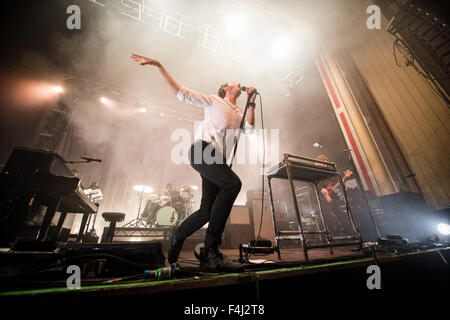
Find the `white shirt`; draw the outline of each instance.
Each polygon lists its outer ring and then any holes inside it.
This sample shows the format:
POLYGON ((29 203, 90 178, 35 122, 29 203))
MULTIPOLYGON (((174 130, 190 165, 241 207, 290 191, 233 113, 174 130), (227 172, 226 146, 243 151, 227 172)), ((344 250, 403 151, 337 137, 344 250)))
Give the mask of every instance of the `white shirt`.
MULTIPOLYGON (((243 114, 240 108, 232 104, 228 98, 222 98, 216 95, 207 96, 183 87, 178 92, 177 97, 179 101, 199 106, 204 108, 204 119, 198 127, 195 133, 195 140, 202 140, 213 144, 216 149, 223 150, 225 146, 225 137, 227 129, 239 129, 243 114)), ((248 134, 252 133, 254 127, 246 120, 245 127, 245 133, 248 134)), ((233 149, 228 147, 226 149, 227 157, 233 149)))

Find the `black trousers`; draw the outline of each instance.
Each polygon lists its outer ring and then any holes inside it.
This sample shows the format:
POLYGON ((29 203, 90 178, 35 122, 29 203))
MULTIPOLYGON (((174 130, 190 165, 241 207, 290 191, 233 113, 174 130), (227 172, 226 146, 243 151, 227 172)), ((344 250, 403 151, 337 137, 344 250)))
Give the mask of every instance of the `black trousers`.
MULTIPOLYGON (((188 237, 207 223, 209 222, 204 244, 206 248, 217 248, 220 244, 223 231, 235 200, 241 188, 242 184, 239 178, 226 163, 224 157, 219 153, 216 158, 221 158, 220 164, 215 162, 211 163, 210 159, 205 159, 202 155, 207 147, 210 151, 212 146, 208 143, 204 141, 197 141, 191 147, 189 153, 191 165, 202 176, 202 196, 200 208, 184 220, 180 226, 176 229, 176 237, 179 239, 184 239, 188 237)), ((212 156, 216 156, 217 150, 212 149, 212 156)))
POLYGON ((353 233, 351 224, 348 216, 346 212, 345 213, 341 207, 341 204, 345 204, 343 200, 336 199, 332 199, 329 203, 325 201, 322 205, 322 207, 326 216, 327 224, 330 232, 335 236, 350 235, 353 233))

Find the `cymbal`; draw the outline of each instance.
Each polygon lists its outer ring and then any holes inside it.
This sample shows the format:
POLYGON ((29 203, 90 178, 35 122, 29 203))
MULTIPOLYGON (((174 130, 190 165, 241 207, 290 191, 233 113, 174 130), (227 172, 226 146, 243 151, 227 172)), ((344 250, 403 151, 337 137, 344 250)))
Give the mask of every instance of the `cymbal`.
POLYGON ((132 188, 135 190, 139 192, 149 193, 153 191, 153 189, 151 187, 142 185, 136 185, 132 188))

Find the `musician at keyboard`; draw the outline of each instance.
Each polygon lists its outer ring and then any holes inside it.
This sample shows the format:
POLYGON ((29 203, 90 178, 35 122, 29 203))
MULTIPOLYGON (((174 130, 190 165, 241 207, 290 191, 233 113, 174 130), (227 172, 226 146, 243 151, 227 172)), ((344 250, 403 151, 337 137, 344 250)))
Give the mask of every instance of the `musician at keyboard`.
POLYGON ((56 240, 67 213, 79 213, 83 214, 82 224, 77 238, 80 242, 89 215, 96 212, 98 208, 83 191, 80 185, 80 179, 68 168, 64 159, 56 153, 42 150, 23 148, 15 148, 12 153, 0 176, 0 195, 0 241, 4 244, 10 244, 14 242, 23 228, 27 217, 33 205, 38 203, 47 207, 46 212, 39 231, 36 237, 37 240, 56 240), (54 216, 57 211, 61 213, 55 234, 50 236, 48 231, 54 216))

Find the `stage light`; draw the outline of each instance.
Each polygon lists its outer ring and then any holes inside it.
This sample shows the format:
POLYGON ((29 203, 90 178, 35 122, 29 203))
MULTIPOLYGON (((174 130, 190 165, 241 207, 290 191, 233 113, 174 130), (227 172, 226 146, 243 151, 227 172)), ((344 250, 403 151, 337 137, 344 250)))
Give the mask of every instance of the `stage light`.
POLYGON ((59 93, 63 92, 63 88, 60 86, 53 86, 52 89, 54 92, 59 93))
POLYGON ((105 97, 100 97, 100 102, 105 103, 103 104, 108 104, 109 100, 105 97))
POLYGON ((12 79, 8 85, 8 89, 5 91, 4 98, 9 102, 23 106, 38 106, 49 102, 59 98, 59 95, 65 91, 63 87, 50 82, 26 79, 12 79))
POLYGON ((235 13, 229 15, 226 20, 227 26, 227 34, 231 36, 237 35, 240 34, 245 27, 245 23, 246 21, 242 15, 237 13, 235 13))
POLYGON ((140 107, 139 112, 144 113, 148 110, 145 108, 141 108, 140 107))
POLYGON ((160 116, 163 117, 166 115, 164 113, 160 113, 160 116))
POLYGON ((289 52, 291 48, 291 42, 286 38, 281 38, 279 39, 273 43, 271 53, 272 51, 272 55, 276 58, 282 58, 288 55, 289 52))
POLYGON ((439 223, 437 226, 437 230, 442 234, 448 236, 446 235, 450 235, 450 226, 448 224, 444 223, 439 223))

